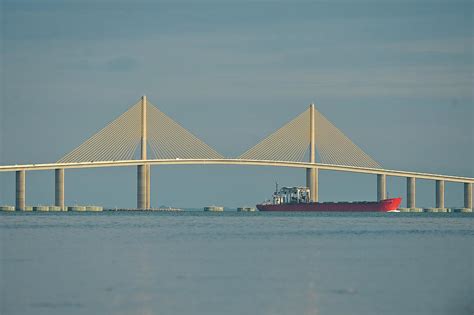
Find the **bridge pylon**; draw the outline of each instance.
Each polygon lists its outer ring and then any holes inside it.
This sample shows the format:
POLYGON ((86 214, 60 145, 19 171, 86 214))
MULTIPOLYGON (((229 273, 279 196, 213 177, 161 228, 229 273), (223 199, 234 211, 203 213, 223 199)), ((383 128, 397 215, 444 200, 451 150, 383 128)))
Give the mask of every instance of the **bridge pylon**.
MULTIPOLYGON (((310 142, 309 149, 309 163, 316 163, 316 129, 315 122, 316 124, 315 117, 315 106, 312 102, 309 107, 309 121, 310 119, 309 128, 309 138, 310 142)), ((318 201, 318 170, 315 166, 314 168, 310 168, 306 169, 306 185, 310 191, 310 199, 313 203, 318 201)))
MULTIPOLYGON (((147 164, 137 165, 137 208, 142 210, 150 208, 150 166, 147 164)), ((141 145, 140 156, 141 160, 147 160, 147 101, 146 96, 142 96, 141 101, 141 145)))

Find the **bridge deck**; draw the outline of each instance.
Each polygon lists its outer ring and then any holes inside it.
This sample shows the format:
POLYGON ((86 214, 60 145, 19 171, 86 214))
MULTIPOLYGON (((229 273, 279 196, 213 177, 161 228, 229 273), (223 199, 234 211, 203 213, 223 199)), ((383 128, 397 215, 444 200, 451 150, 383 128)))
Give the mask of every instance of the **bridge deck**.
POLYGON ((328 170, 370 174, 384 174, 389 176, 404 177, 414 177, 418 179, 438 180, 442 180, 450 182, 474 183, 474 178, 468 177, 455 176, 405 171, 381 169, 329 164, 301 162, 287 161, 256 160, 242 159, 154 159, 152 160, 137 160, 105 161, 76 162, 62 163, 32 164, 18 165, 10 165, 0 166, 0 172, 5 172, 21 170, 51 170, 60 168, 69 169, 91 168, 102 167, 114 167, 133 166, 145 164, 154 165, 243 165, 266 166, 282 167, 303 168, 311 168, 316 167, 321 170, 328 170))

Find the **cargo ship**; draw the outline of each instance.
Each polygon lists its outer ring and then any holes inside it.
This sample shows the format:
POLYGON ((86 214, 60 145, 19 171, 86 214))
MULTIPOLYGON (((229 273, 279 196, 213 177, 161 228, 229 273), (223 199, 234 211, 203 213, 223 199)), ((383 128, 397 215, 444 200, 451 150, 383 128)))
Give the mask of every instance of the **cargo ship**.
POLYGON ((284 187, 278 190, 278 185, 272 199, 255 206, 261 211, 299 211, 332 212, 388 212, 397 210, 401 202, 402 198, 392 198, 379 201, 366 201, 344 202, 310 202, 310 190, 306 187, 284 187))

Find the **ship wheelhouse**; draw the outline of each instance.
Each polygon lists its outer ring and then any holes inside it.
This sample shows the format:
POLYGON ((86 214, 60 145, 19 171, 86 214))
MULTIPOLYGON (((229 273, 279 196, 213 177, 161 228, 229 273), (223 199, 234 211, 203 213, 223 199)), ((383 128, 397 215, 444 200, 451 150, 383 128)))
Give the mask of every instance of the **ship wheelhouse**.
POLYGON ((275 191, 273 195, 273 204, 289 204, 310 203, 310 189, 307 187, 294 186, 296 187, 283 187, 279 190, 275 191))

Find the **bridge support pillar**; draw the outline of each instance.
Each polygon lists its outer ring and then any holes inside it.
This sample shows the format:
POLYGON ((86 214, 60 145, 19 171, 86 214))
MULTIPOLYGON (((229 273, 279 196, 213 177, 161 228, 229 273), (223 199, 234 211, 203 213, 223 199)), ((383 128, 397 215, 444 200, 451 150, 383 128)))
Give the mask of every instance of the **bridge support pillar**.
POLYGON ((25 201, 26 199, 25 194, 26 196, 25 181, 26 174, 25 170, 18 170, 20 171, 16 171, 16 210, 25 210, 25 201))
POLYGON ((59 169, 55 169, 55 206, 60 206, 62 211, 66 210, 65 209, 64 196, 64 170, 65 169, 61 168, 59 169))
POLYGON ((310 201, 314 202, 318 202, 318 169, 316 168, 310 168, 306 169, 306 186, 309 188, 310 192, 310 201))
POLYGON ((444 180, 436 180, 436 208, 440 208, 444 209, 445 207, 445 184, 444 180))
POLYGON ((151 178, 151 167, 150 165, 146 165, 146 208, 149 209, 151 208, 150 203, 150 199, 151 199, 150 195, 151 185, 150 186, 151 178))
POLYGON ((472 197, 473 187, 472 183, 464 183, 464 208, 474 209, 473 208, 473 204, 472 197))
POLYGON ((407 208, 408 208, 412 209, 416 207, 416 182, 414 177, 408 177, 407 180, 407 208))
POLYGON ((386 175, 384 174, 377 174, 377 201, 379 201, 383 200, 387 198, 386 193, 386 175))
POLYGON ((147 186, 146 188, 147 180, 147 172, 146 170, 147 166, 145 165, 138 165, 137 168, 137 208, 141 210, 142 210, 146 209, 147 203, 147 186))

